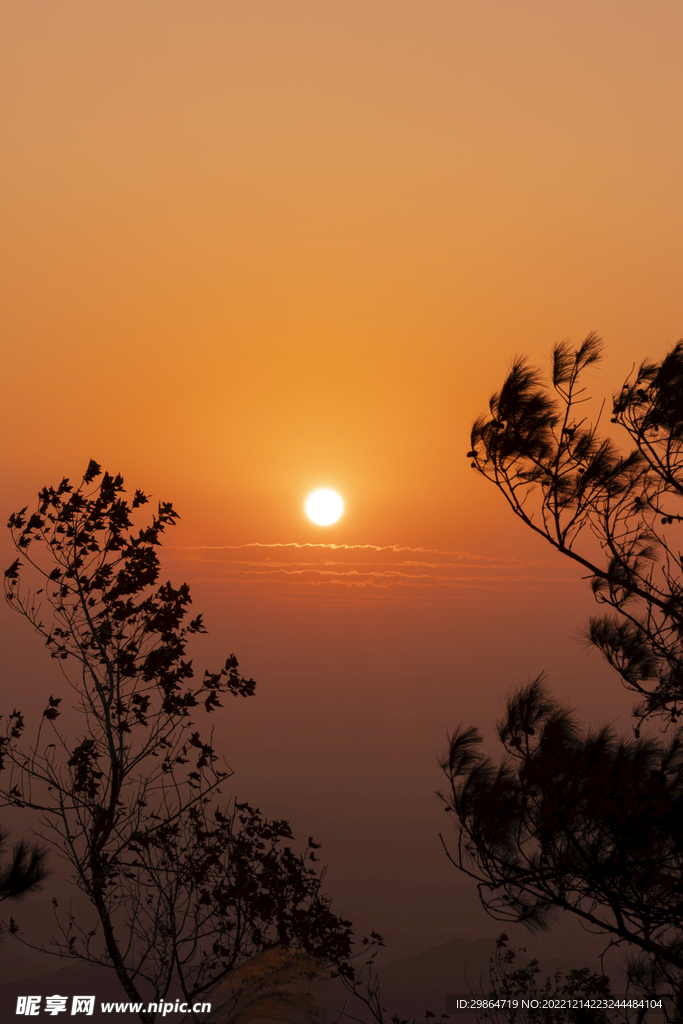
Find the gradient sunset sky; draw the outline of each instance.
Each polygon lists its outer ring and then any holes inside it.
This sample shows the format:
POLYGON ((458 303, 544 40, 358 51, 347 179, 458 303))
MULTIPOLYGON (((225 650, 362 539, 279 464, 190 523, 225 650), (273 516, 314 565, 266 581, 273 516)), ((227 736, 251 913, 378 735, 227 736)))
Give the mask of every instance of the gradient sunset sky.
MULTIPOLYGON (((2 308, 4 361, 2 501, 5 514, 34 501, 40 486, 82 476, 90 457, 158 499, 171 500, 183 518, 164 547, 164 570, 175 583, 187 580, 211 633, 193 651, 197 666, 216 666, 232 650, 258 685, 256 698, 227 706, 216 726, 217 744, 235 770, 234 792, 271 816, 290 818, 298 836, 322 841, 328 889, 356 924, 385 933, 392 956, 419 951, 450 937, 496 934, 470 886, 447 864, 437 838, 446 816, 434 796, 446 731, 462 720, 491 734, 506 691, 545 668, 555 690, 591 721, 627 720, 632 700, 594 654, 584 654, 575 634, 594 606, 581 575, 513 521, 497 493, 468 468, 469 428, 517 353, 544 362, 554 342, 596 331, 606 339, 606 359, 592 379, 599 404, 645 356, 659 359, 683 334, 681 168, 683 164, 683 7, 679 0, 197 0, 5 0, 0 11, 3 136, 2 308), (345 499, 346 512, 335 526, 317 527, 304 517, 303 500, 316 487, 332 487, 345 499)), ((55 668, 28 625, 3 610, 3 716, 31 693, 55 692, 55 668)))

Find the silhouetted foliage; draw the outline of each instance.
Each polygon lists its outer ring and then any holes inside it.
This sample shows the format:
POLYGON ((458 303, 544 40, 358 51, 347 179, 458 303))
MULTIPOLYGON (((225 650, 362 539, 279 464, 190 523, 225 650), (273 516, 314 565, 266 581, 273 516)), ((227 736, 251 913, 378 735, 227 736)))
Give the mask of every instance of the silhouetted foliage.
POLYGON ((683 713, 683 582, 681 578, 680 530, 683 489, 683 341, 659 364, 645 362, 614 398, 612 423, 626 431, 630 449, 624 454, 578 411, 586 399, 583 374, 601 358, 601 340, 591 334, 575 352, 566 341, 554 348, 550 382, 523 359, 516 359, 502 388, 490 399, 489 414, 478 419, 472 428, 471 465, 501 491, 515 515, 558 550, 588 570, 596 600, 611 611, 590 619, 586 635, 637 695, 635 739, 625 740, 607 728, 583 734, 571 714, 550 698, 541 677, 511 697, 497 731, 506 753, 499 765, 480 754, 478 730, 462 727, 452 736, 442 765, 450 790, 442 796, 457 825, 457 847, 446 851, 453 863, 476 880, 483 905, 494 917, 544 929, 559 910, 576 914, 588 928, 639 951, 630 968, 631 980, 646 994, 670 994, 677 1006, 675 1019, 683 1019, 683 740, 679 726, 667 742, 640 739, 641 722, 659 716, 671 727, 683 713))
POLYGON ((197 678, 185 652, 188 639, 205 631, 200 614, 186 622, 190 599, 188 584, 159 583, 158 546, 178 516, 169 503, 161 503, 149 526, 133 527, 134 513, 149 500, 140 490, 127 502, 121 476, 111 477, 92 460, 80 486, 74 489, 67 479, 40 492, 37 511, 12 514, 9 524, 20 557, 6 570, 6 598, 40 634, 70 683, 77 713, 62 731, 63 698, 50 696, 32 744, 23 747, 24 715, 15 709, 0 744, 0 763, 6 780, 0 790, 6 803, 42 813, 43 835, 57 846, 73 868, 73 880, 97 913, 89 921, 61 911, 53 899, 59 932, 57 953, 113 967, 131 1001, 142 1002, 140 983, 150 984, 158 1002, 175 986, 189 1003, 248 958, 277 945, 299 949, 352 980, 350 923, 332 913, 329 898, 321 893, 322 874, 311 867, 318 845, 310 838, 304 852, 296 855, 286 843, 293 838, 287 821, 269 821, 245 802, 222 808, 213 803, 230 774, 199 730, 195 720, 218 709, 224 696, 252 696, 256 684, 240 675, 234 654, 221 670, 197 678), (32 571, 41 583, 35 591, 20 585, 25 572, 32 571))
POLYGON ((641 952, 649 969, 649 990, 670 993, 680 1000, 683 977, 683 743, 679 734, 664 741, 619 738, 608 727, 583 734, 572 715, 550 697, 540 677, 508 699, 506 716, 498 723, 498 735, 506 753, 499 765, 479 752, 481 737, 475 728, 459 729, 452 735, 441 765, 448 782, 448 791, 440 794, 457 827, 457 845, 450 849, 442 838, 449 860, 476 881, 484 908, 497 919, 522 922, 532 929, 547 928, 558 911, 571 911, 591 930, 628 943, 641 952))
POLYGON ((645 362, 614 398, 612 422, 625 430, 631 448, 624 454, 581 415, 579 407, 585 400, 584 373, 601 358, 601 341, 592 333, 575 352, 566 341, 554 348, 550 383, 523 359, 516 359, 503 387, 490 399, 490 413, 474 422, 471 441, 472 466, 500 490, 517 516, 556 548, 588 570, 596 599, 612 611, 590 619, 586 635, 640 698, 636 712, 641 719, 656 715, 673 722, 683 713, 683 584, 680 554, 683 487, 683 342, 679 342, 660 364, 645 362))
MULTIPOLYGON (((560 969, 543 981, 539 978, 541 971, 538 959, 531 959, 526 966, 513 967, 518 954, 507 946, 507 936, 503 932, 497 941, 495 957, 491 960, 490 989, 485 995, 490 1002, 499 1004, 483 1011, 478 1017, 477 1021, 510 1024, 616 1024, 629 1019, 628 1013, 619 1010, 615 1013, 600 1008, 599 1002, 610 996, 610 979, 587 968, 573 969, 563 975, 560 969), (585 1008, 571 1004, 587 1000, 597 1000, 597 1005, 585 1008), (537 1004, 525 1008, 524 1001, 537 1004)), ((630 1015, 635 1022, 637 1014, 630 1015)))
MULTIPOLYGON (((28 843, 22 840, 14 845, 11 858, 6 866, 0 869, 0 902, 7 900, 17 901, 23 899, 29 892, 39 890, 49 873, 46 866, 46 851, 37 845, 28 843)), ((0 855, 3 851, 8 839, 8 833, 0 829, 0 855)))

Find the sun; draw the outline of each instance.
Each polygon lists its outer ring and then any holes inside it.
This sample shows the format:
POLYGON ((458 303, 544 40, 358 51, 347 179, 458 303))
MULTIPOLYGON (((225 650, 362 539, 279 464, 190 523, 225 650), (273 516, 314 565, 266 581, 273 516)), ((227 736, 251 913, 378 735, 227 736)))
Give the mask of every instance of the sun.
POLYGON ((342 514, 344 508, 343 501, 337 493, 329 489, 319 489, 308 496, 305 505, 306 513, 311 520, 318 525, 325 526, 336 522, 342 514))

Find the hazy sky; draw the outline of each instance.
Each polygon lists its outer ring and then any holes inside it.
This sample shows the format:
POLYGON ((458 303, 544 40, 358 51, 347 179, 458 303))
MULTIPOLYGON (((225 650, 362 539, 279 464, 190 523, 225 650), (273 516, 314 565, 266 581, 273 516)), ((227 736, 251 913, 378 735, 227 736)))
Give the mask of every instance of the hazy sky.
MULTIPOLYGON (((608 397, 641 357, 660 358, 681 335, 682 8, 679 0, 420 0, 241 0, 59 0, 6 0, 0 11, 2 126, 4 396, 3 506, 7 513, 32 501, 40 486, 83 474, 89 458, 178 508, 183 520, 170 538, 164 564, 173 581, 188 580, 212 634, 194 651, 198 665, 215 665, 232 650, 259 684, 256 698, 228 707, 217 727, 239 795, 323 841, 329 886, 351 918, 386 934, 395 951, 416 951, 451 935, 496 933, 475 907, 476 896, 446 863, 436 837, 446 818, 433 795, 445 733, 462 719, 490 730, 506 690, 545 667, 556 690, 594 721, 628 714, 631 702, 614 678, 572 638, 593 606, 578 573, 511 521, 500 498, 468 468, 468 430, 516 353, 543 360, 554 342, 598 330, 608 352, 593 393, 608 397), (334 527, 316 528, 302 514, 305 495, 318 486, 335 487, 346 501, 346 514, 334 527)), ((53 692, 53 667, 28 627, 5 616, 4 714, 30 690, 53 692)))

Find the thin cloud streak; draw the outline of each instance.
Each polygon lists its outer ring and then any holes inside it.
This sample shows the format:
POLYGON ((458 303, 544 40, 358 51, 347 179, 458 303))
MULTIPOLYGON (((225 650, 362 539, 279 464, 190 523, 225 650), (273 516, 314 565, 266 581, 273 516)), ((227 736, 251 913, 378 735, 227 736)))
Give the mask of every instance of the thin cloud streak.
MULTIPOLYGON (((195 558, 191 559, 174 559, 196 564, 266 566, 272 568, 296 565, 310 566, 325 565, 369 566, 387 564, 382 562, 372 561, 355 561, 343 562, 332 560, 323 560, 319 562, 289 561, 272 561, 237 559, 228 560, 204 558, 195 558)), ((462 562, 431 562, 415 560, 403 560, 392 563, 398 566, 432 568, 479 568, 478 563, 462 562)), ((495 560, 491 559, 488 568, 492 564, 497 564, 509 568, 523 568, 527 567, 544 568, 550 567, 551 563, 529 560, 495 560)))
POLYGON ((465 557, 481 561, 514 561, 513 559, 503 560, 477 555, 470 552, 453 551, 421 547, 414 547, 395 544, 389 545, 320 543, 308 542, 303 543, 295 542, 253 542, 239 545, 166 545, 165 550, 239 550, 251 548, 264 548, 327 549, 343 551, 360 550, 384 551, 397 553, 404 552, 409 552, 421 554, 437 554, 449 556, 465 557))
POLYGON ((215 578, 198 578, 190 581, 194 584, 200 583, 214 585, 228 582, 232 585, 240 585, 245 588, 257 584, 281 584, 283 594, 289 588, 304 586, 322 587, 326 585, 349 587, 369 587, 384 589, 394 586, 412 588, 419 590, 435 587, 457 589, 501 589, 500 584, 512 584, 516 586, 523 582, 534 587, 543 584, 564 585, 573 586, 578 582, 573 580, 541 577, 503 577, 497 576, 465 577, 421 576, 413 576, 372 578, 360 573, 357 579, 345 579, 339 574, 334 577, 322 580, 311 579, 284 581, 271 578, 239 579, 224 577, 219 580, 215 578))
MULTIPOLYGON (((318 569, 306 567, 301 569, 270 568, 258 569, 234 569, 222 574, 224 578, 230 574, 253 575, 268 575, 272 576, 280 574, 293 575, 303 575, 307 574, 334 576, 401 577, 408 579, 418 579, 425 578, 437 580, 479 580, 483 579, 510 582, 538 581, 542 578, 533 575, 499 576, 438 576, 427 573, 404 573, 397 570, 370 571, 364 572, 354 569, 343 571, 328 569, 318 569)), ((574 582, 570 577, 564 578, 555 577, 552 582, 574 582)))
POLYGON ((511 587, 567 586, 579 582, 575 577, 558 574, 552 561, 484 556, 473 553, 397 544, 348 544, 313 542, 252 542, 240 544, 171 546, 165 549, 166 560, 187 566, 194 563, 199 571, 195 583, 236 588, 240 594, 257 593, 269 599, 314 598, 363 592, 386 596, 392 592, 428 596, 448 591, 452 593, 479 589, 507 591, 511 587), (281 552, 282 558, 258 557, 260 551, 281 552), (234 558, 229 555, 240 552, 248 556, 234 558))
MULTIPOLYGON (((396 545, 303 543, 291 542, 273 543, 253 542, 248 544, 232 545, 166 545, 164 551, 235 551, 253 548, 276 549, 292 548, 297 549, 320 549, 321 553, 330 550, 342 553, 360 550, 365 550, 374 552, 428 554, 457 557, 462 560, 469 559, 473 564, 482 563, 514 567, 553 567, 554 563, 548 560, 538 559, 522 559, 485 556, 467 551, 458 551, 396 545)), ((464 561, 449 563, 404 560, 399 563, 403 565, 446 566, 458 567, 467 565, 464 561)), ((231 564, 275 564, 270 561, 266 562, 254 560, 233 560, 231 564)), ((346 562, 346 564, 367 565, 383 563, 363 562, 346 562)), ((297 562, 280 562, 276 564, 317 564, 297 562)), ((197 561, 223 561, 218 559, 193 559, 197 561)), ((335 564, 333 561, 325 564, 335 564)))

